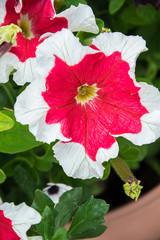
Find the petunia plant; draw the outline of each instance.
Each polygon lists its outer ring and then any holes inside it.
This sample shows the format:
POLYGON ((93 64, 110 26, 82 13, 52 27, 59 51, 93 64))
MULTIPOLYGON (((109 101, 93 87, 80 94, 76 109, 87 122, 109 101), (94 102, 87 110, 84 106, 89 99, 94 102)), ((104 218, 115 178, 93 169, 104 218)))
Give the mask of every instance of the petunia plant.
MULTIPOLYGON (((109 183, 107 179, 114 169, 124 183, 122 187, 124 194, 137 201, 143 189, 141 176, 137 177, 132 171, 139 168, 142 160, 160 175, 160 169, 156 156, 158 155, 160 131, 160 86, 159 82, 160 50, 157 45, 151 44, 152 34, 148 32, 149 20, 156 25, 159 21, 158 6, 147 0, 145 6, 143 1, 121 1, 117 0, 99 1, 71 0, 1 0, 0 5, 0 160, 0 196, 2 200, 0 204, 0 239, 5 240, 64 240, 93 238, 102 234, 106 229, 104 218, 112 201, 106 203, 107 197, 103 200, 96 198, 105 192, 109 183)), ((111 188, 115 189, 113 180, 111 188)), ((116 199, 120 198, 117 192, 116 199)))

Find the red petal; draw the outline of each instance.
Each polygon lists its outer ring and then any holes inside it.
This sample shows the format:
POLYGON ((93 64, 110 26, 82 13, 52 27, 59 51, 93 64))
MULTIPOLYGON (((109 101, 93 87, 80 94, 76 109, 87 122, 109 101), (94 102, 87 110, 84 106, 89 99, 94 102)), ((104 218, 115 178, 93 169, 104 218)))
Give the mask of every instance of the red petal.
POLYGON ((20 240, 20 238, 15 232, 13 229, 12 225, 12 221, 4 216, 4 214, 2 210, 0 210, 0 239, 3 240, 20 240))

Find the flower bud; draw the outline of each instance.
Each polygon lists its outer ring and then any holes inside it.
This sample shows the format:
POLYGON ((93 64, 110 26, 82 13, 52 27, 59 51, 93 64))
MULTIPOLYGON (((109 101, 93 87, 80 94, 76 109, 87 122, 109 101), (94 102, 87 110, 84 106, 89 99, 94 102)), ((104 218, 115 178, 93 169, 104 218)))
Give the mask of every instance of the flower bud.
POLYGON ((134 201, 137 201, 139 196, 140 196, 141 190, 141 189, 144 187, 140 185, 140 182, 142 182, 136 179, 133 179, 127 182, 123 185, 124 190, 127 196, 131 197, 131 198, 136 200, 134 201))

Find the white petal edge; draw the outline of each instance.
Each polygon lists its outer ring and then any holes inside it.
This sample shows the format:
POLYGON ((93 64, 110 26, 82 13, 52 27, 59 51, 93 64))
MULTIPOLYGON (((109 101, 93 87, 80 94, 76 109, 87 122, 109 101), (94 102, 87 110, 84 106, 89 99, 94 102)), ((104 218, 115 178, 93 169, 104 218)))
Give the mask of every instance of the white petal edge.
POLYGON ((9 77, 10 73, 15 69, 13 68, 17 68, 18 61, 19 61, 17 57, 13 54, 8 52, 7 53, 3 55, 0 59, 0 83, 5 83, 9 81, 9 77))
POLYGON ((0 0, 0 26, 2 22, 3 24, 4 19, 6 15, 6 4, 7 0, 0 0))
POLYGON ((54 124, 46 124, 45 120, 47 112, 49 109, 49 107, 42 97, 41 93, 46 90, 45 87, 45 80, 43 79, 39 79, 32 82, 17 98, 17 100, 14 107, 16 120, 23 124, 29 124, 29 129, 33 134, 36 138, 36 140, 48 143, 50 143, 56 140, 57 139, 64 141, 69 141, 70 139, 64 137, 60 129, 60 123, 54 124))
POLYGON ((111 158, 115 158, 118 154, 119 149, 116 141, 109 150, 100 148, 97 153, 96 160, 97 161, 92 161, 86 153, 84 148, 81 144, 77 143, 69 142, 71 143, 67 143, 57 142, 53 147, 53 151, 54 149, 56 159, 58 160, 64 171, 67 175, 74 178, 89 179, 93 177, 100 178, 104 177, 103 176, 104 168, 102 164, 104 161, 108 161, 111 158))
POLYGON ((23 85, 27 82, 31 82, 35 79, 37 75, 36 70, 36 58, 29 58, 24 62, 20 62, 19 60, 18 64, 14 65, 14 67, 17 71, 15 72, 13 76, 13 80, 15 81, 17 85, 23 85))
POLYGON ((138 36, 127 36, 123 34, 118 32, 113 32, 115 33, 102 33, 99 35, 94 39, 92 44, 94 45, 103 52, 104 52, 105 55, 108 56, 117 51, 121 52, 123 60, 129 63, 130 68, 129 73, 130 76, 133 80, 136 86, 140 86, 139 85, 136 81, 135 76, 135 72, 136 60, 140 53, 145 51, 149 49, 146 48, 146 43, 144 39, 142 37, 138 36))
POLYGON ((139 93, 142 105, 147 109, 149 113, 145 114, 141 117, 142 129, 140 133, 136 134, 123 134, 120 136, 124 137, 129 140, 136 145, 140 145, 152 143, 153 142, 160 137, 160 93, 157 88, 153 86, 146 83, 140 82, 141 89, 140 89, 139 93))
POLYGON ((29 240, 43 240, 41 236, 35 236, 31 237, 26 238, 29 240))
POLYGON ((59 184, 55 183, 57 184, 53 183, 48 183, 48 185, 47 183, 48 187, 44 188, 43 191, 47 196, 51 198, 51 199, 56 205, 59 201, 59 199, 61 195, 67 191, 71 190, 72 188, 73 187, 64 184, 58 183, 59 184), (57 186, 59 188, 58 193, 54 194, 49 194, 48 191, 52 186, 57 186))
POLYGON ((14 203, 2 203, 4 204, 0 205, 0 209, 3 210, 4 214, 5 217, 10 219, 12 221, 13 229, 22 240, 26 240, 28 239, 26 235, 26 233, 32 225, 39 223, 41 221, 41 217, 39 213, 35 210, 33 208, 29 207, 24 203, 18 204, 20 205, 15 206, 14 203))
POLYGON ((72 5, 69 9, 67 9, 59 14, 57 14, 57 17, 65 17, 68 21, 68 28, 73 32, 80 31, 91 32, 97 34, 99 31, 99 29, 96 23, 94 14, 93 13, 92 9, 88 5, 80 4, 77 7, 72 5))
POLYGON ((54 56, 52 55, 55 55, 64 61, 70 66, 77 64, 83 59, 86 54, 90 54, 98 52, 87 46, 82 46, 78 38, 75 37, 70 30, 66 29, 62 29, 62 31, 56 33, 49 37, 40 44, 37 48, 36 54, 37 62, 37 73, 38 71, 40 75, 39 77, 43 76, 46 77, 50 71, 54 66, 54 56))

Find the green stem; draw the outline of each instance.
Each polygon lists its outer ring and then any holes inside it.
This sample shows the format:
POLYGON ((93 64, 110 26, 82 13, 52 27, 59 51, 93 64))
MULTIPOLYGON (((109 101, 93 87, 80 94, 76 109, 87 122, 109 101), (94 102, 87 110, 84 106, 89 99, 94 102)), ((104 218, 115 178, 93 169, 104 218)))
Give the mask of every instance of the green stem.
POLYGON ((116 172, 124 182, 127 182, 133 179, 136 179, 132 172, 131 171, 128 166, 121 158, 117 157, 116 159, 110 160, 111 162, 112 167, 113 167, 116 172))
POLYGON ((136 179, 132 172, 131 171, 128 166, 121 158, 117 157, 116 159, 111 160, 111 162, 112 166, 120 177, 125 183, 126 184, 123 184, 124 191, 126 194, 128 196, 136 201, 137 201, 139 196, 140 196, 141 190, 144 187, 140 185, 140 181, 136 179))
POLYGON ((2 84, 1 86, 5 91, 12 105, 13 106, 15 102, 16 99, 14 91, 11 84, 9 83, 5 83, 7 84, 2 84))

